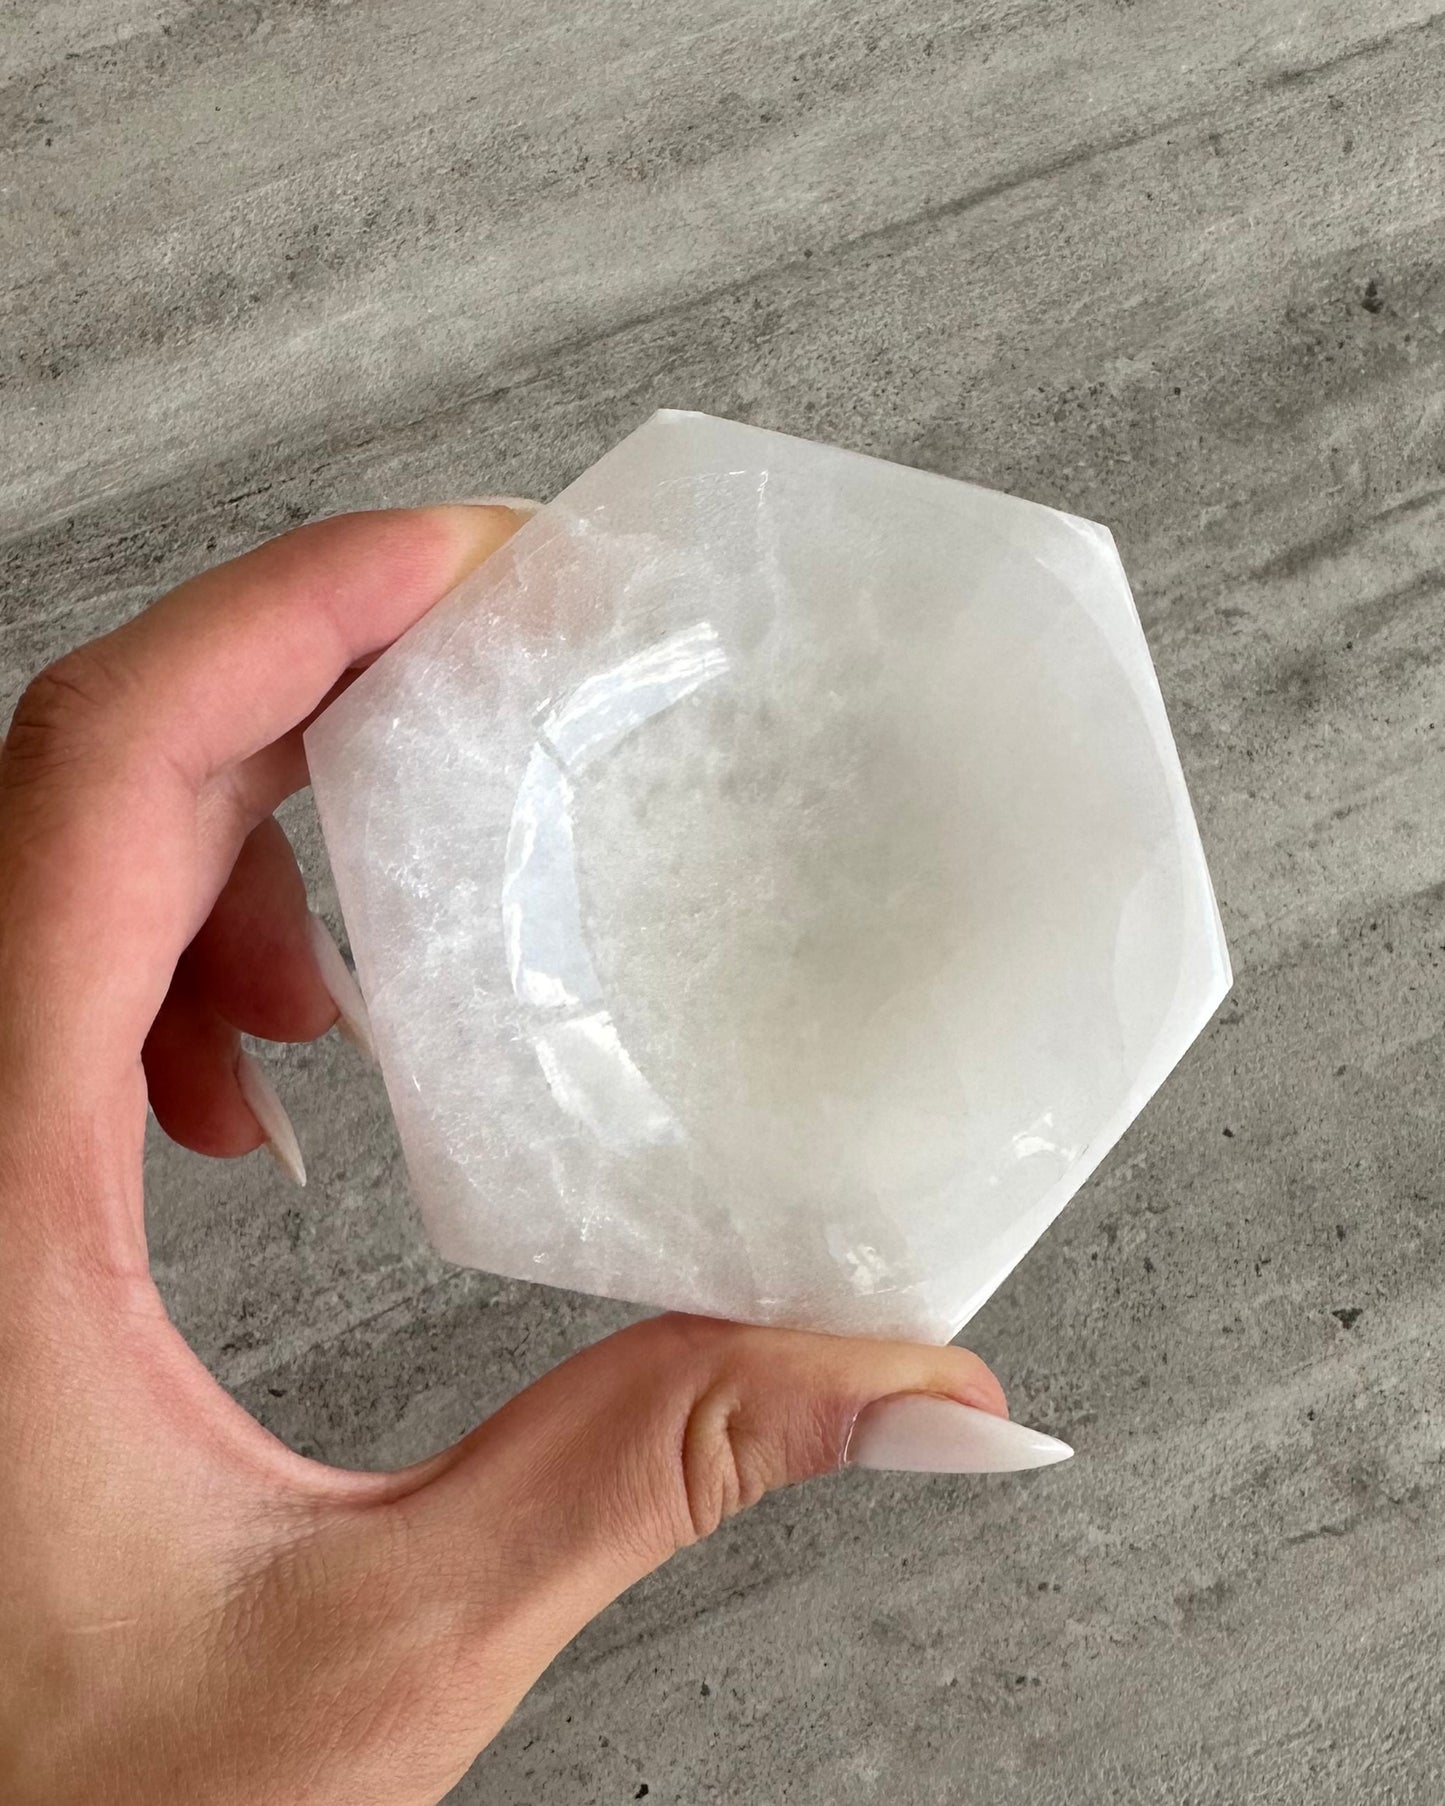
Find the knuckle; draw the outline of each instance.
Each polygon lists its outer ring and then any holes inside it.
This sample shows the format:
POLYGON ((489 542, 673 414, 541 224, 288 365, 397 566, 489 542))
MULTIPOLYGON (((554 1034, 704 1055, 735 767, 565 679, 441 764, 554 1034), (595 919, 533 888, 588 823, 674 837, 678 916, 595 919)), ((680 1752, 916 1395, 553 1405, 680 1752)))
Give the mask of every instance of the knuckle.
POLYGON ((686 1541, 702 1541, 735 1514, 753 1505, 769 1490, 771 1476, 765 1441, 756 1434, 745 1405, 734 1387, 724 1382, 709 1387, 691 1406, 682 1438, 681 1479, 684 1509, 683 1523, 686 1541))
POLYGON ((830 1471, 837 1466, 851 1418, 848 1389, 823 1384, 796 1344, 809 1340, 792 1334, 669 1313, 622 1333, 638 1338, 634 1353, 641 1370, 666 1377, 659 1391, 668 1401, 664 1417, 644 1439, 656 1455, 665 1451, 662 1473, 652 1464, 652 1498, 664 1498, 674 1546, 683 1547, 703 1539, 777 1487, 830 1471))
POLYGON ((4 742, 7 761, 44 769, 66 766, 91 748, 116 692, 115 678, 88 647, 63 656, 36 676, 22 694, 4 742))

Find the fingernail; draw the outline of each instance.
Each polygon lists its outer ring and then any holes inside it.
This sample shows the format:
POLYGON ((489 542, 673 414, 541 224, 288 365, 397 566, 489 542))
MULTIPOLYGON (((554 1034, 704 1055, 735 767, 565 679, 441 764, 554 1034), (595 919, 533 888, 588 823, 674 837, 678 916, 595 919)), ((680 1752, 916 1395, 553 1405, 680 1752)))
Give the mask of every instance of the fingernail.
POLYGON ((457 505, 484 507, 504 507, 526 519, 530 518, 541 510, 545 504, 539 501, 527 498, 510 496, 489 496, 477 498, 465 498, 457 505))
POLYGON ((907 1394, 884 1399, 866 1407, 855 1421, 844 1456, 845 1465, 867 1469, 943 1473, 995 1473, 1019 1471, 1050 1465, 1072 1457, 1072 1447, 1042 1432, 950 1399, 926 1394, 907 1394))
POLYGON ((309 931, 313 953, 323 981, 339 1011, 338 1028, 343 1037, 375 1063, 377 1058, 368 1012, 361 990, 323 919, 311 911, 309 919, 309 931))
POLYGON ((293 1126, 278 1095, 262 1067, 252 1054, 243 1050, 237 1059, 236 1074, 242 1097, 267 1138, 267 1150, 280 1168, 299 1188, 306 1185, 305 1165, 293 1126))

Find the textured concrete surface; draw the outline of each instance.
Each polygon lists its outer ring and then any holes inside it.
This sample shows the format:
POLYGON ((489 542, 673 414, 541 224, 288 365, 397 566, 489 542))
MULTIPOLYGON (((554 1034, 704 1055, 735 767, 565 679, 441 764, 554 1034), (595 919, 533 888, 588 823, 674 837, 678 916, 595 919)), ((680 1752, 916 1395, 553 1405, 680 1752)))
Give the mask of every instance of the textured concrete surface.
MULTIPOLYGON (((339 508, 498 491, 549 494, 658 404, 703 407, 1010 488, 1110 521, 1131 569, 1213 861, 1240 981, 1220 1019, 1126 1142, 970 1331, 1026 1418, 1077 1442, 1076 1462, 1015 1483, 852 1476, 774 1499, 614 1607, 557 1664, 454 1797, 461 1802, 978 1802, 1438 1803, 1444 1796, 1445 1422, 1445 17, 1427 0, 897 0, 477 5, 458 0, 65 0, 0 17, 1 703, 49 655, 130 613, 169 582, 292 522, 339 508)), ((221 1169, 155 1146, 151 1190, 154 1260, 176 1317, 219 1376, 279 1434, 335 1460, 391 1464, 433 1449, 623 1310, 443 1269, 418 1243, 380 1090, 347 1049, 328 1043, 275 1060, 314 1175, 301 1197, 256 1160, 221 1169)), ((335 904, 305 809, 292 819, 323 907, 335 904)))

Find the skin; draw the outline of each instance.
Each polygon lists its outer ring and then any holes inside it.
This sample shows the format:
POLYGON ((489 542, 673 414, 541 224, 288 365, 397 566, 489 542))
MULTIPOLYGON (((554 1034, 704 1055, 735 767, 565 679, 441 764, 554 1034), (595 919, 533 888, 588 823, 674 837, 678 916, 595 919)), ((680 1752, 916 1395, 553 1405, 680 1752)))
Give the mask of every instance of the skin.
POLYGON ((240 1031, 284 1042, 322 1036, 338 1017, 307 943, 305 888, 273 809, 308 780, 299 729, 334 691, 516 530, 506 508, 454 507, 348 516, 304 528, 190 581, 119 630, 42 672, 22 698, 0 755, 0 1612, 0 1796, 13 1805, 434 1803, 457 1781, 557 1651, 623 1589, 771 1489, 838 1468, 857 1412, 880 1397, 926 1391, 1003 1415, 1003 1392, 983 1364, 965 1351, 767 1331, 672 1315, 651 1320, 576 1355, 435 1459, 398 1474, 349 1473, 298 1457, 247 1416, 208 1374, 170 1323, 147 1268, 141 1149, 148 1103, 173 1138, 209 1156, 243 1156, 265 1139, 236 1085, 240 1031))

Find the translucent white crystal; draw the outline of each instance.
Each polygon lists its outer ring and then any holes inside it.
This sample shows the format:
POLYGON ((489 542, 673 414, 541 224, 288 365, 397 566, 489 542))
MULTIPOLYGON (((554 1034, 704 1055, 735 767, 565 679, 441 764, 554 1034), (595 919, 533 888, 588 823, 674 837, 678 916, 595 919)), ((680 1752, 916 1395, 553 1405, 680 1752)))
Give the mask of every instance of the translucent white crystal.
POLYGON ((463 1264, 641 1302, 821 1330, 944 1340, 956 1332, 1040 1235, 1180 1058, 1229 987, 1228 957, 1190 803, 1124 572, 1107 529, 1013 497, 700 415, 661 413, 602 459, 357 681, 307 734, 310 771, 417 1203, 440 1252, 463 1264))

